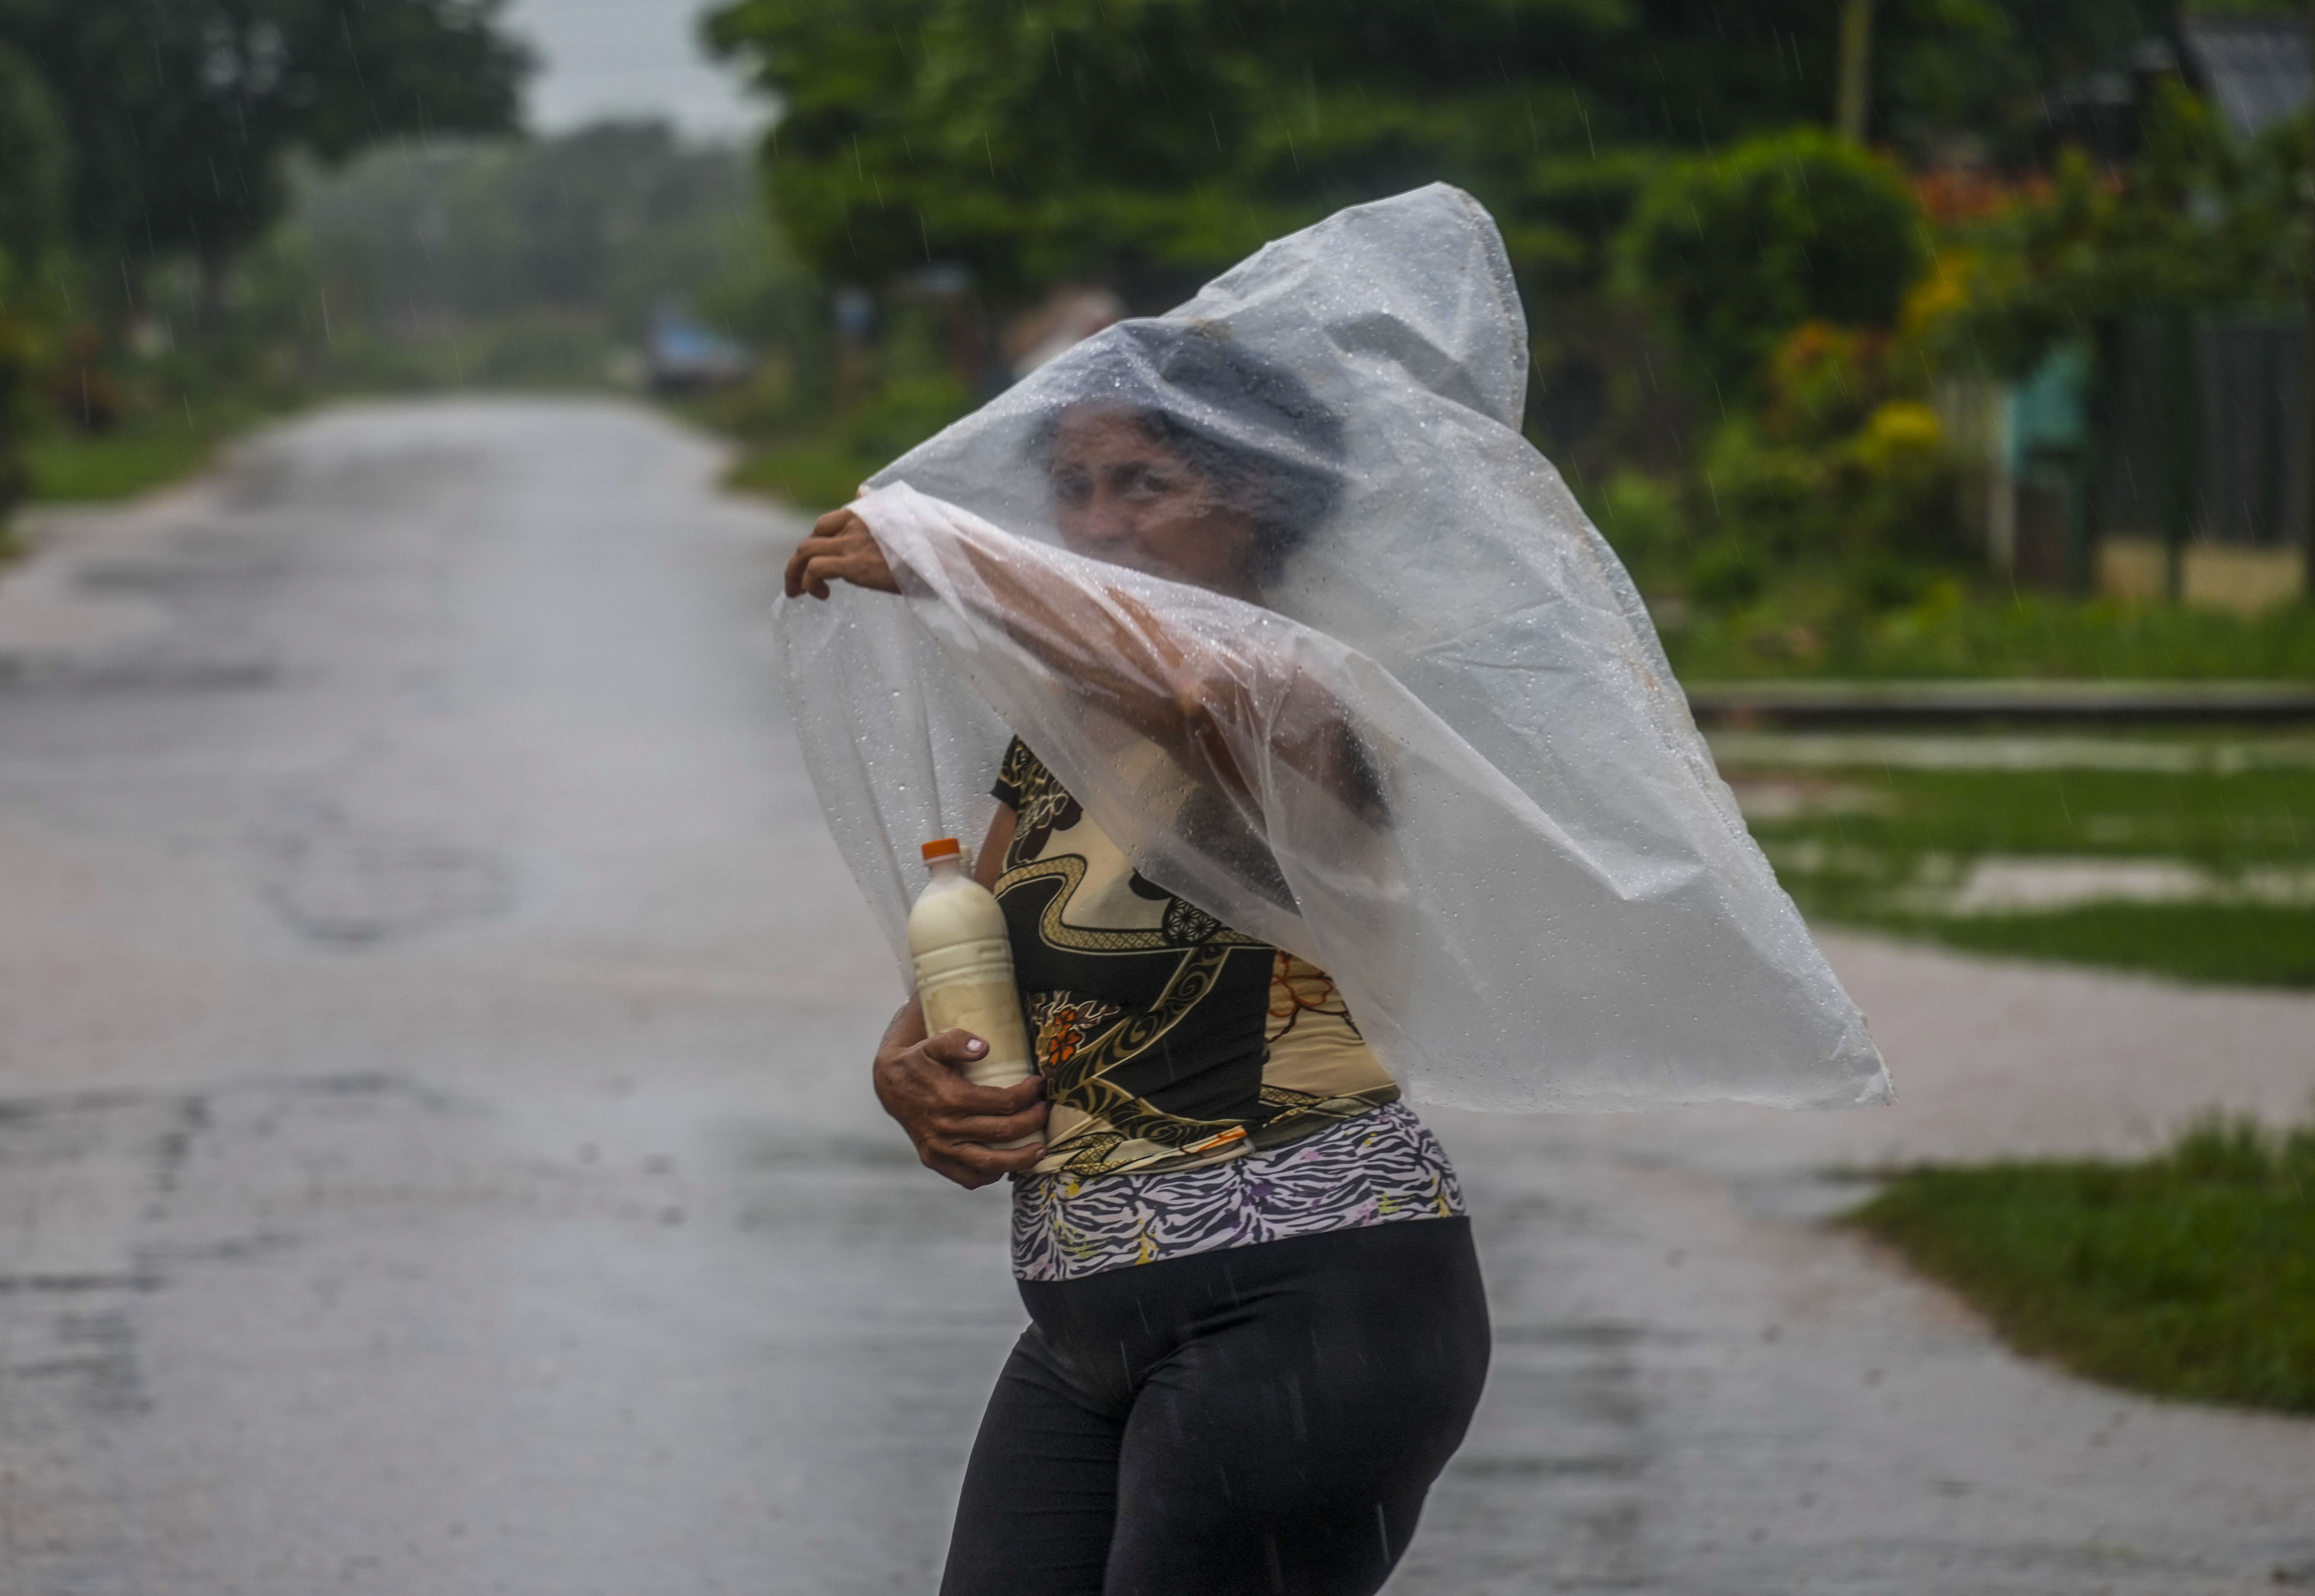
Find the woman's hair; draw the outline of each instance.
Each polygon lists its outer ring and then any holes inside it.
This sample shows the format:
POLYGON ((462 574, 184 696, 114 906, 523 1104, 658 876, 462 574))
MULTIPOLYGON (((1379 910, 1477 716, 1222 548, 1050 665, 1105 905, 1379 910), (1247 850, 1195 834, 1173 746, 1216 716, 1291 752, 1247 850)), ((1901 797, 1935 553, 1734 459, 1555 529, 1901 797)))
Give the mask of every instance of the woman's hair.
POLYGON ((1288 556, 1334 510, 1342 494, 1344 423, 1292 372, 1237 345, 1222 330, 1197 324, 1132 320, 1109 330, 1078 372, 1076 395, 1049 412, 1032 434, 1032 452, 1049 470, 1064 415, 1088 405, 1122 413, 1182 460, 1255 526, 1255 580, 1274 580, 1288 556))

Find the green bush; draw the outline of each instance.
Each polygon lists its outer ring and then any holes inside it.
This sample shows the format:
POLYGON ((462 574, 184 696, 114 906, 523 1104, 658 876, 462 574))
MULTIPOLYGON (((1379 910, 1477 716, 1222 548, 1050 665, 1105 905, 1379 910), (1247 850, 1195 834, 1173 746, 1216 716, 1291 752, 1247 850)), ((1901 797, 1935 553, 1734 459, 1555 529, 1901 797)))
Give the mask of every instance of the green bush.
POLYGON ((1677 585, 1687 566, 1690 532, 1677 489, 1669 483, 1637 471, 1625 470, 1611 474, 1600 492, 1596 518, 1600 528, 1644 590, 1660 590, 1677 585))
POLYGON ((1917 598, 1902 607, 1875 614, 1846 593, 1783 590, 1765 599, 1706 610, 1665 642, 1682 678, 1698 680, 1793 676, 1913 678, 2016 678, 2169 679, 2315 679, 2315 605, 2293 604, 2251 617, 2183 607, 1987 591, 1974 594, 1956 578, 1930 579, 1917 598))
POLYGON ((25 436, 33 421, 38 371, 37 343, 32 329, 9 310, 6 291, 11 265, 5 253, 0 251, 0 559, 4 559, 13 545, 6 541, 5 527, 10 513, 27 493, 30 474, 24 456, 25 436))
POLYGON ((745 456, 727 479, 732 487, 774 495, 801 510, 818 512, 849 501, 866 478, 971 409, 972 398, 964 385, 947 374, 922 374, 892 382, 872 399, 820 426, 784 429, 770 443, 745 456))
POLYGON ((1922 215, 1903 173, 1877 155, 1822 130, 1804 129, 1747 141, 1715 157, 1672 164, 1644 192, 1621 242, 1628 281, 1663 314, 1678 340, 1729 401, 1753 385, 1769 357, 1792 331, 1813 320, 1845 326, 1888 327, 1929 262, 1922 215))
POLYGON ((25 260, 38 257, 56 242, 61 227, 68 153, 51 98, 37 75, 19 53, 0 43, 0 252, 25 260))
POLYGON ((60 235, 67 155, 52 102, 38 76, 18 53, 0 44, 0 560, 11 550, 4 529, 8 515, 28 489, 28 473, 22 455, 24 438, 36 419, 36 398, 42 366, 40 332, 22 302, 25 264, 45 260, 60 235))
POLYGON ((1780 435, 1748 415, 1733 419, 1714 432, 1701 463, 1707 536, 1692 549, 1683 573, 1675 560, 1657 559, 1649 577, 1681 590, 1708 612, 1738 609, 1781 592, 1820 624, 1849 609, 1863 616, 1917 603, 1967 558, 1958 531, 1959 469, 1946 446, 1935 414, 1919 403, 1894 400, 1873 407, 1856 432, 1833 437, 1780 435))

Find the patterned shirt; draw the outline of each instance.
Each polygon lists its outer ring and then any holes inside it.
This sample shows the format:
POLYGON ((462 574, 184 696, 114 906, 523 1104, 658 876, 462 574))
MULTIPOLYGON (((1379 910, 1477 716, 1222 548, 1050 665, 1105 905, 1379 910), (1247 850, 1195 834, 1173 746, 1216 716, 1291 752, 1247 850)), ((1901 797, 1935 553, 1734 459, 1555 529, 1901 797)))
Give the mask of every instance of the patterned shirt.
POLYGON ((1313 964, 1237 931, 1145 878, 1017 737, 1007 749, 994 794, 1016 811, 1016 826, 994 891, 1004 910, 1035 1061, 1046 1082, 1048 1152, 1037 1170, 1084 1176, 1190 1167, 1297 1139, 1398 1099, 1398 1086, 1365 1043, 1331 977, 1313 964))
POLYGON ((1237 932, 1146 879, 1018 738, 1008 748, 994 795, 1016 810, 1016 824, 995 890, 1007 918, 1015 966, 1050 1110, 1045 1157, 1015 1184, 1015 1272, 1026 1280, 1060 1280, 1167 1257, 1290 1237, 1464 1211, 1451 1166, 1362 1038, 1333 979, 1310 962, 1237 932))

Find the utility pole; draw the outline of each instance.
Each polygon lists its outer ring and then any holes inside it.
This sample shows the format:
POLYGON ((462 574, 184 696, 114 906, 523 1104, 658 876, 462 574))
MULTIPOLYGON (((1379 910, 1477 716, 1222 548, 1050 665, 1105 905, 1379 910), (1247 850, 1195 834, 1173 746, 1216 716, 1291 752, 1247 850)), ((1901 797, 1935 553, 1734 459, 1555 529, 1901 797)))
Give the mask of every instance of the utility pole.
POLYGON ((1836 127, 1842 137, 1863 145, 1869 131, 1871 48, 1875 0, 1842 0, 1840 25, 1836 127))

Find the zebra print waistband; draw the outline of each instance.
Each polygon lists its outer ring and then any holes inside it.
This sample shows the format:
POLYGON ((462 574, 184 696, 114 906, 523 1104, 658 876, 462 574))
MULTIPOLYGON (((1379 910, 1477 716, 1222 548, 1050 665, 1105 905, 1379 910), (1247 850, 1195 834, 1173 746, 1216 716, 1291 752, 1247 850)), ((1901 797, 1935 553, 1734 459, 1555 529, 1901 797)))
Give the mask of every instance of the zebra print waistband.
POLYGON ((1174 1257, 1375 1224, 1460 1215, 1466 1210, 1456 1174, 1438 1141, 1408 1107, 1396 1102, 1293 1143, 1202 1168, 1142 1175, 1122 1174, 1081 1178, 1061 1173, 1014 1176, 1012 1244, 1014 1273, 1025 1281, 1060 1281, 1174 1257))

